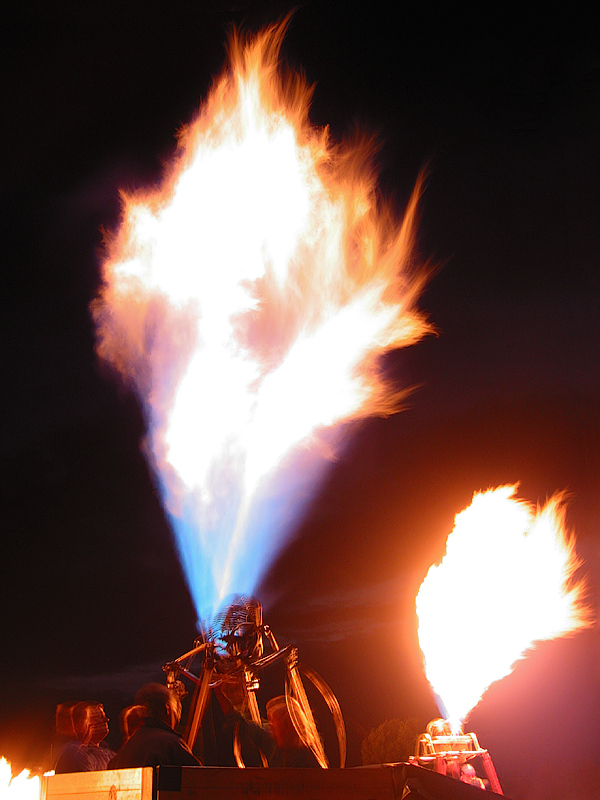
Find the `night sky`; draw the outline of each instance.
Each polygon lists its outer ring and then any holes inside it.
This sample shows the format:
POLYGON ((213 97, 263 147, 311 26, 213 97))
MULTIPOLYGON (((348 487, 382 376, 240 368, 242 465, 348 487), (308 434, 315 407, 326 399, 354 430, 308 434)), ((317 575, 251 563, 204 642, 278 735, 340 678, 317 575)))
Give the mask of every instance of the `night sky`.
MULTIPOLYGON (((297 643, 301 660, 324 676, 340 700, 348 728, 350 765, 360 763, 360 741, 371 728, 392 717, 430 719, 438 713, 421 669, 413 599, 430 565, 441 558, 455 515, 469 504, 474 491, 519 481, 521 497, 536 504, 561 489, 569 492, 568 521, 597 608, 600 574, 600 225, 600 62, 593 23, 570 12, 512 13, 508 6, 483 6, 475 17, 445 5, 441 17, 433 4, 389 8, 306 1, 297 5, 284 42, 282 59, 316 85, 310 119, 338 141, 359 129, 379 135, 380 189, 401 214, 421 169, 428 169, 418 232, 419 256, 440 266, 419 301, 438 333, 384 360, 391 379, 416 387, 403 413, 346 427, 347 447, 330 471, 295 535, 257 592, 280 644, 297 643)), ((117 714, 146 680, 161 679, 161 664, 188 650, 196 634, 195 614, 153 480, 139 447, 145 428, 139 402, 98 365, 88 305, 98 287, 103 234, 119 221, 119 191, 156 183, 175 147, 175 133, 194 113, 223 65, 230 26, 255 32, 293 8, 284 2, 167 4, 155 11, 125 1, 109 9, 101 4, 23 4, 5 14, 1 51, 3 87, 2 166, 2 400, 1 477, 3 651, 0 687, 0 752, 22 767, 41 764, 50 746, 56 702, 91 697, 103 700, 112 719, 111 746, 118 746, 117 714)), ((596 628, 569 640, 543 644, 485 697, 468 725, 491 752, 505 793, 519 800, 541 797, 597 797, 599 782, 597 720, 600 709, 600 645, 596 628)), ((449 622, 465 640, 465 655, 478 644, 479 631, 465 631, 466 617, 449 609, 449 622)))

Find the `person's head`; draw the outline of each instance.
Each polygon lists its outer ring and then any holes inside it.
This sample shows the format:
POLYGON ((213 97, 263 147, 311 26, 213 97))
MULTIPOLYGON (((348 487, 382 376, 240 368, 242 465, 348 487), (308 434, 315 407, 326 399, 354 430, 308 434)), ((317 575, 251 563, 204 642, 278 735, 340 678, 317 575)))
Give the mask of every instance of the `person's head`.
POLYGON ((141 725, 143 719, 146 714, 146 708, 142 705, 132 705, 123 709, 119 716, 119 726, 125 743, 141 725))
POLYGON ((105 739, 109 732, 108 721, 102 703, 84 701, 75 704, 72 709, 72 715, 73 727, 76 735, 79 740, 86 744, 98 745, 105 739))
POLYGON ((267 717, 269 721, 272 735, 276 740, 279 747, 298 747, 302 746, 302 742, 293 722, 288 709, 288 702, 293 705, 295 717, 305 731, 304 715, 298 701, 293 698, 289 698, 286 702, 286 697, 282 695, 273 698, 269 700, 266 707, 267 717))
POLYGON ((75 738, 76 734, 73 725, 72 714, 72 710, 76 703, 72 701, 59 704, 56 706, 55 725, 56 733, 60 735, 75 738))
POLYGON ((144 707, 145 712, 143 716, 148 716, 153 717, 167 724, 172 728, 175 728, 179 722, 181 717, 181 702, 178 696, 163 685, 158 683, 149 683, 140 689, 135 696, 135 703, 144 707))
POLYGON ((461 780, 465 782, 470 783, 472 779, 476 777, 476 773, 475 769, 472 764, 466 763, 461 766, 461 780))

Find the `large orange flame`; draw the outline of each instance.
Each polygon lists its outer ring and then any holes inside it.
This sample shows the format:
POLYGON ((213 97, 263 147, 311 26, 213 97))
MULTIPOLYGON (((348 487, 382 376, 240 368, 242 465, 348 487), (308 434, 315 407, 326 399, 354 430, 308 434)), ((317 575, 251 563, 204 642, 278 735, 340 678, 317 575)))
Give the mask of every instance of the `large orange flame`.
MULTIPOLYGON (((401 393, 385 384, 377 367, 380 353, 416 342, 429 328, 414 304, 426 275, 413 267, 412 242, 420 180, 400 224, 377 198, 368 142, 352 146, 332 146, 326 130, 312 128, 307 117, 312 90, 298 74, 282 76, 278 58, 286 23, 273 26, 252 40, 233 35, 229 50, 229 63, 193 122, 180 133, 178 151, 159 188, 124 197, 122 225, 107 244, 103 286, 92 308, 98 332, 98 353, 132 383, 146 406, 150 431, 148 447, 162 484, 164 502, 174 520, 193 595, 201 584, 213 584, 211 598, 196 599, 200 615, 232 591, 245 591, 256 542, 273 554, 281 547, 283 529, 274 534, 264 519, 250 521, 259 487, 293 448, 310 440, 317 430, 368 414, 386 414, 396 410, 401 393)), ((289 525, 289 507, 278 527, 289 525)), ((256 567, 255 583, 265 565, 256 567)))
POLYGON ((29 770, 24 770, 20 773, 14 776, 12 774, 11 765, 4 757, 0 757, 0 798, 10 800, 39 800, 40 792, 40 780, 38 776, 31 776, 29 770))
POLYGON ((537 642, 571 634, 589 625, 592 615, 583 600, 584 582, 574 582, 573 576, 579 565, 574 548, 574 539, 566 533, 564 495, 556 494, 540 510, 515 497, 517 486, 511 485, 475 494, 470 506, 456 516, 454 529, 448 538, 446 553, 440 564, 431 567, 419 590, 416 602, 419 625, 418 633, 428 680, 445 707, 442 711, 456 728, 477 704, 491 683, 509 674, 517 660, 537 642))

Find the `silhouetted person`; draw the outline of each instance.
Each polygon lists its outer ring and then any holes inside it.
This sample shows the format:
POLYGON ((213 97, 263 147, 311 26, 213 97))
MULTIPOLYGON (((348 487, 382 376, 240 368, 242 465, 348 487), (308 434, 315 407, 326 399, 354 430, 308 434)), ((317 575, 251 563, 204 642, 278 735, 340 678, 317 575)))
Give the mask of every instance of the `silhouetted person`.
POLYGON ((57 763, 66 745, 77 737, 73 727, 72 714, 72 709, 77 701, 72 701, 59 704, 56 706, 55 721, 55 735, 51 745, 50 757, 51 769, 55 769, 57 763))
POLYGON ((105 770, 110 759, 114 756, 114 752, 101 744, 109 733, 108 722, 102 704, 84 701, 74 704, 71 712, 73 727, 76 737, 64 747, 55 767, 56 773, 105 770))
POLYGON ((139 690, 135 698, 135 703, 144 707, 144 715, 138 728, 122 746, 108 764, 111 769, 166 765, 199 766, 200 762, 192 753, 181 737, 174 729, 179 722, 181 715, 181 703, 178 697, 162 684, 150 683, 139 690))
POLYGON ((216 762, 218 766, 239 766, 236 756, 236 746, 240 746, 237 756, 246 767, 259 767, 268 765, 270 756, 276 744, 268 730, 254 722, 249 711, 247 693, 241 680, 229 679, 215 686, 214 693, 220 707, 214 709, 213 716, 216 745, 216 762))
POLYGON ((485 790, 486 788, 484 781, 476 775, 476 771, 472 764, 467 763, 462 765, 460 779, 461 781, 485 790))
POLYGON ((119 725, 122 735, 122 744, 129 740, 133 734, 140 726, 145 715, 145 709, 143 705, 132 705, 125 708, 120 712, 119 719, 119 725))
MULTIPOLYGON (((277 745, 269 760, 269 766, 274 767, 316 767, 320 766, 314 753, 302 740, 295 727, 287 707, 286 697, 282 695, 271 699, 267 704, 266 709, 272 735, 276 741, 277 745)), ((293 697, 288 701, 293 704, 296 715, 300 722, 305 719, 299 703, 293 697)), ((309 737, 308 728, 308 723, 304 722, 302 726, 305 738, 309 737)))

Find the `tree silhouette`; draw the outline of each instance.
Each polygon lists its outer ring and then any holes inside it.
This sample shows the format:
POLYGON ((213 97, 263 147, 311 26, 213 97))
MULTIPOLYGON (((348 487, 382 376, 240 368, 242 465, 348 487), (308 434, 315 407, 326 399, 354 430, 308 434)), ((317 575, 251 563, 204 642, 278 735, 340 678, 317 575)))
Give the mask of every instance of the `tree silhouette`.
POLYGON ((372 729, 364 739, 361 746, 362 765, 402 762, 407 761, 409 756, 415 752, 415 746, 417 738, 424 728, 416 717, 403 720, 397 719, 388 720, 376 728, 372 729))

